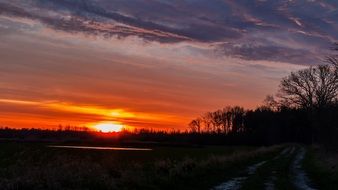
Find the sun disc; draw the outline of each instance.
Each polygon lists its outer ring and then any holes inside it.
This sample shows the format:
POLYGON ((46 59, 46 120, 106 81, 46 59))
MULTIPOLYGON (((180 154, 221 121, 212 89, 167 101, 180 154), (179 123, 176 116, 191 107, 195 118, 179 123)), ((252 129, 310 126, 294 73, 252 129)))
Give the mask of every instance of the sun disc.
POLYGON ((123 129, 123 125, 122 124, 114 123, 100 123, 95 125, 94 124, 94 128, 99 131, 104 132, 118 132, 122 130, 123 129))

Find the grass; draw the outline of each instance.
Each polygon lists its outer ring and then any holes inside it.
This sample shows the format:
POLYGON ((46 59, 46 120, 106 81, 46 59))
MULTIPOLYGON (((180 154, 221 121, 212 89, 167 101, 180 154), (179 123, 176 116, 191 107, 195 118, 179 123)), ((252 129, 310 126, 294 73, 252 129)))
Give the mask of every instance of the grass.
POLYGON ((308 150, 305 159, 304 158, 303 166, 307 172, 312 181, 313 181, 315 188, 319 189, 332 190, 336 190, 338 186, 338 170, 337 166, 338 162, 338 154, 337 152, 325 151, 324 148, 317 146, 310 146, 312 147, 308 147, 308 150))
POLYGON ((46 147, 46 144, 40 143, 0 143, 0 189, 6 190, 19 189, 23 189, 27 190, 32 189, 99 189, 167 189, 209 189, 236 174, 247 166, 260 160, 268 158, 280 150, 280 146, 267 148, 243 147, 204 147, 198 148, 180 147, 154 147, 154 151, 107 151, 59 149, 46 147))

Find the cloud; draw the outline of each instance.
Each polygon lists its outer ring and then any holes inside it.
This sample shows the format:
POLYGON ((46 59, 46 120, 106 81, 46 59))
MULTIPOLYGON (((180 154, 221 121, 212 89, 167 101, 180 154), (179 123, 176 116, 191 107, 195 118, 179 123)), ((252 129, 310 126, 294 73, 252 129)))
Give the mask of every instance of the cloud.
POLYGON ((12 1, 0 1, 0 14, 37 20, 53 29, 73 33, 82 33, 107 37, 125 38, 131 36, 136 36, 147 41, 153 41, 163 43, 176 43, 180 42, 205 43, 213 46, 218 43, 222 44, 220 47, 225 54, 250 60, 262 60, 287 61, 291 59, 291 63, 312 62, 317 62, 317 55, 310 51, 270 44, 257 45, 248 40, 252 39, 264 44, 264 38, 252 38, 252 33, 261 32, 269 37, 282 33, 286 33, 290 36, 299 44, 305 44, 304 46, 320 47, 317 49, 325 49, 334 41, 338 40, 338 24, 336 19, 338 3, 331 1, 327 2, 306 0, 298 1, 286 1, 280 0, 272 1, 246 0, 232 1, 228 0, 222 1, 165 1, 161 0, 147 1, 140 1, 126 0, 122 1, 94 0, 89 1, 77 0, 41 0, 31 1, 16 0, 12 1), (310 61, 295 58, 305 53, 309 57, 310 61), (320 11, 320 15, 312 13, 320 11), (223 44, 231 44, 229 46, 223 44))
POLYGON ((193 41, 210 43, 215 42, 235 42, 248 36, 252 31, 257 30, 264 32, 289 32, 291 36, 296 31, 303 31, 304 35, 309 34, 321 35, 332 40, 338 40, 336 16, 338 3, 332 2, 310 1, 304 0, 300 2, 278 0, 273 2, 245 0, 237 1, 192 1, 133 1, 129 0, 121 1, 94 0, 90 1, 74 0, 52 0, 46 1, 42 0, 32 1, 13 0, 9 2, 0 1, 0 14, 22 17, 38 20, 52 28, 68 32, 81 32, 93 35, 101 35, 107 37, 118 37, 137 36, 146 40, 170 43, 185 41, 193 41), (316 16, 313 11, 321 11, 323 16, 316 16))
POLYGON ((204 27, 204 24, 198 24, 198 22, 184 23, 187 27, 177 26, 178 27, 167 26, 168 23, 161 23, 161 21, 151 21, 147 19, 138 18, 133 16, 126 16, 118 12, 109 11, 99 6, 94 5, 94 2, 86 1, 74 1, 64 0, 56 1, 52 0, 50 1, 34 1, 28 5, 22 6, 24 1, 17 1, 6 3, 0 3, 0 14, 12 16, 28 18, 37 20, 54 29, 69 32, 80 32, 93 35, 101 35, 105 37, 116 37, 121 38, 129 36, 137 36, 146 40, 167 43, 186 41, 193 41, 206 42, 215 41, 227 38, 233 38, 241 36, 235 29, 220 26, 213 24, 208 24, 208 27, 204 27), (36 9, 32 9, 32 7, 37 7, 36 9))
MULTIPOLYGON (((12 4, 0 3, 0 14, 11 16, 27 18, 37 20, 54 29, 74 33, 79 32, 94 35, 101 35, 105 37, 118 37, 120 38, 130 36, 138 36, 147 40, 165 42, 175 42, 187 40, 191 40, 187 37, 167 31, 165 27, 161 27, 150 22, 144 22, 115 13, 109 13, 101 9, 86 5, 85 1, 82 3, 78 3, 63 1, 57 1, 58 5, 62 7, 66 5, 70 5, 69 9, 72 10, 74 6, 84 10, 84 12, 80 11, 70 12, 58 11, 58 9, 54 10, 49 10, 50 7, 41 2, 42 10, 37 12, 33 10, 27 10, 27 8, 17 6, 12 4), (87 14, 94 14, 90 17, 85 15, 87 14)), ((50 3, 54 1, 49 1, 50 3)))
MULTIPOLYGON (((300 63, 309 64, 314 64, 314 60, 310 59, 306 61, 303 56, 305 54, 309 55, 310 53, 305 50, 300 50, 282 47, 265 45, 259 45, 252 43, 240 44, 236 44, 230 43, 232 44, 224 44, 219 46, 218 50, 223 54, 247 60, 266 60, 280 62, 286 62, 298 64, 300 63)), ((313 58, 313 56, 310 57, 313 58)))

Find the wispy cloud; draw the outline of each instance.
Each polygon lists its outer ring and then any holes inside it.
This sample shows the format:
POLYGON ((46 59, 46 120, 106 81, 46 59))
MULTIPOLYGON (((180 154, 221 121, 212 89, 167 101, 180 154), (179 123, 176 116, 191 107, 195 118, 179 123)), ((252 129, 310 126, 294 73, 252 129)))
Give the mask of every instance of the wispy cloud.
POLYGON ((303 61, 292 57, 305 54, 314 62, 319 60, 313 52, 298 48, 291 48, 276 44, 271 44, 263 38, 258 38, 251 36, 258 32, 271 36, 275 33, 287 33, 297 43, 304 46, 310 45, 317 48, 317 54, 325 52, 321 50, 329 47, 330 43, 338 39, 338 24, 335 18, 338 14, 336 2, 310 1, 306 0, 300 1, 251 1, 246 0, 234 1, 164 1, 160 0, 150 1, 109 1, 105 0, 89 1, 72 0, 26 1, 17 0, 9 2, 0 1, 0 14, 35 19, 54 29, 74 33, 80 32, 92 35, 100 35, 108 38, 113 37, 122 38, 130 36, 136 36, 145 40, 166 43, 174 43, 183 41, 208 43, 212 46, 216 43, 222 43, 221 49, 230 56, 241 57, 251 60, 272 60, 285 61, 291 59, 294 64, 303 61), (312 13, 320 11, 320 15, 312 13), (225 46, 229 43, 235 45, 225 46), (259 43, 259 46, 252 44, 259 43), (255 41, 246 41, 250 39, 255 41))

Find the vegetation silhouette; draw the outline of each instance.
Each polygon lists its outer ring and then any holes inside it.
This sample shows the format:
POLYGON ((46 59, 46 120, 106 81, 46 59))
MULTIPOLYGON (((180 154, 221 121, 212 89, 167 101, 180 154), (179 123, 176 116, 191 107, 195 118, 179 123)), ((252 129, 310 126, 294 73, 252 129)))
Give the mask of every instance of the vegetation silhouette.
MULTIPOLYGON (((311 67, 291 73, 280 82, 279 89, 276 95, 268 95, 264 101, 265 105, 253 110, 245 110, 239 106, 231 107, 227 107, 212 112, 208 112, 190 122, 189 126, 192 133, 209 133, 218 134, 222 133, 231 136, 236 136, 236 142, 245 142, 251 144, 272 144, 289 142, 312 143, 320 143, 332 147, 337 147, 338 143, 335 138, 338 134, 338 120, 336 116, 338 115, 338 60, 336 55, 328 57, 325 64, 311 67)), ((338 44, 336 43, 333 49, 338 51, 338 44)))

